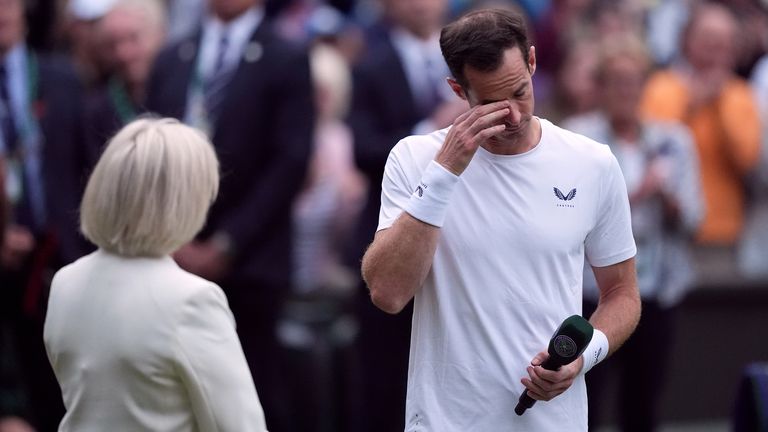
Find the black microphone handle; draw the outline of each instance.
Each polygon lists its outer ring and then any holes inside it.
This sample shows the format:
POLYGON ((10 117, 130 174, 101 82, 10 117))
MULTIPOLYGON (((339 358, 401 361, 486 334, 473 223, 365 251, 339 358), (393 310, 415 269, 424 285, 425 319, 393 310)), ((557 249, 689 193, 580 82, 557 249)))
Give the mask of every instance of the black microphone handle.
MULTIPOLYGON (((522 415, 526 410, 530 408, 535 404, 536 400, 529 396, 526 389, 521 395, 518 403, 514 410, 517 415, 522 415)), ((561 365, 557 358, 551 356, 541 365, 544 369, 555 371, 559 369, 561 365)))

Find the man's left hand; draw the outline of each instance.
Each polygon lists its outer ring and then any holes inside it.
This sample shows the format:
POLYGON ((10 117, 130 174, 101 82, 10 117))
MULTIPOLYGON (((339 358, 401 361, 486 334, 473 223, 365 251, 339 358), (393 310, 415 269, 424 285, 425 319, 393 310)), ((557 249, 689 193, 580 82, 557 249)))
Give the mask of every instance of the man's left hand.
POLYGON ((520 379, 528 391, 529 396, 536 400, 544 401, 548 401, 563 393, 573 384, 574 380, 581 370, 583 365, 583 357, 580 356, 577 360, 561 367, 556 371, 550 371, 540 366, 549 356, 547 352, 541 352, 535 356, 527 370, 529 377, 520 379))

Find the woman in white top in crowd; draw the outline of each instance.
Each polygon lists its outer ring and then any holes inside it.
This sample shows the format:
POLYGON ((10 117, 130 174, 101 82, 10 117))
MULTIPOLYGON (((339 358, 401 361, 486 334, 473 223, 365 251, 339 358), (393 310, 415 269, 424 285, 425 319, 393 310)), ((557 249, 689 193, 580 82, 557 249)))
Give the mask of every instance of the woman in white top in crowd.
POLYGON ((265 431, 264 415, 237 336, 225 295, 217 285, 180 269, 169 255, 193 238, 201 228, 219 187, 218 161, 211 145, 203 134, 172 119, 142 119, 127 124, 109 143, 91 175, 81 205, 81 231, 99 250, 58 271, 52 283, 44 334, 48 356, 61 387, 67 412, 61 423, 59 431, 265 431))

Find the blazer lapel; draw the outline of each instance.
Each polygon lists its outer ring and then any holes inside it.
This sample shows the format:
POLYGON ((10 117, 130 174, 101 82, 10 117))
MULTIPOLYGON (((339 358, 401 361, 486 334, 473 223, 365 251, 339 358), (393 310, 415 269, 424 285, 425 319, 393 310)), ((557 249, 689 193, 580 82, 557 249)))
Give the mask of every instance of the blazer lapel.
POLYGON ((194 36, 181 42, 176 48, 174 53, 177 66, 175 73, 175 77, 166 81, 168 87, 168 100, 173 101, 168 108, 168 112, 175 118, 183 119, 186 113, 186 108, 188 101, 189 90, 195 77, 203 30, 199 29, 194 36))

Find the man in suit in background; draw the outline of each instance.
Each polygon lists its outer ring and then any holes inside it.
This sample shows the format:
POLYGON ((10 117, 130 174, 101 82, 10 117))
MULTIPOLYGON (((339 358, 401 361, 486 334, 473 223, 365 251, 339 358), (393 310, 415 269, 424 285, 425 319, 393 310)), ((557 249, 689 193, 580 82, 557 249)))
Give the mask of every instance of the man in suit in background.
POLYGON ((108 61, 111 72, 106 83, 90 93, 84 103, 84 129, 89 171, 97 162, 108 140, 121 128, 137 117, 141 113, 146 97, 146 90, 152 65, 163 45, 165 38, 166 15, 163 4, 158 0, 118 0, 95 25, 95 32, 100 50, 108 61))
POLYGON ((285 389, 281 387, 279 348, 275 335, 275 325, 280 313, 283 297, 289 290, 291 267, 291 206, 303 182, 311 146, 314 115, 308 58, 306 52, 284 42, 275 35, 265 18, 262 0, 209 0, 208 12, 200 32, 171 46, 158 57, 148 87, 146 106, 150 111, 176 118, 207 131, 217 151, 223 176, 219 196, 209 213, 207 226, 197 238, 174 254, 177 262, 185 269, 221 284, 227 295, 236 320, 242 345, 264 407, 270 432, 279 432, 286 428, 285 389))
MULTIPOLYGON (((382 175, 389 151, 401 138, 416 133, 423 133, 448 126, 461 113, 468 109, 466 102, 454 96, 445 80, 450 74, 440 51, 439 35, 447 10, 447 0, 384 0, 387 22, 383 33, 373 36, 369 53, 355 72, 353 102, 349 120, 353 132, 356 163, 369 180, 369 198, 361 214, 351 253, 353 260, 359 263, 365 249, 373 238, 378 220, 382 175)), ((363 420, 366 431, 402 431, 410 338, 411 308, 396 316, 386 314, 372 305, 366 288, 361 284, 358 312, 360 323, 359 348, 363 386, 363 420)))
POLYGON ((20 372, 29 402, 29 414, 39 431, 56 430, 63 411, 58 386, 48 364, 42 340, 42 334, 48 286, 52 271, 82 255, 85 243, 77 233, 77 210, 81 188, 80 177, 83 163, 80 126, 81 88, 71 67, 59 60, 42 56, 30 49, 25 42, 24 2, 20 0, 0 0, 0 154, 6 161, 6 182, 10 214, 0 249, 0 309, 1 325, 9 328, 14 340, 20 372))

